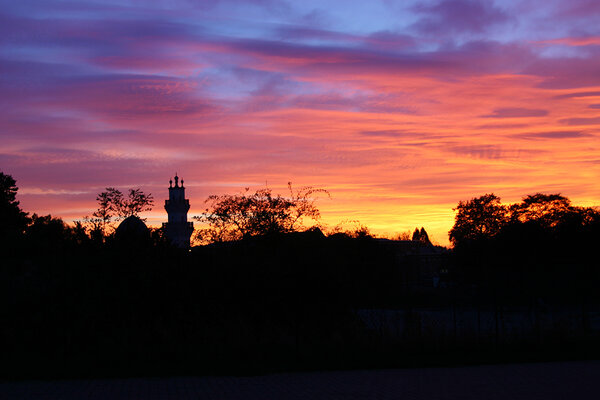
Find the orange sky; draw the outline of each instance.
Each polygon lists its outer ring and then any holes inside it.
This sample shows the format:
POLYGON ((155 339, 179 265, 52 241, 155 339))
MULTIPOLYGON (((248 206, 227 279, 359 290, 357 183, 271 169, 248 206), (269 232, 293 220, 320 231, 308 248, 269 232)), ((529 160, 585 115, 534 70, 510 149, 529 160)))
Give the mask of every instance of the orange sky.
POLYGON ((370 8, 333 1, 297 4, 271 1, 253 3, 230 1, 197 7, 185 2, 159 7, 116 1, 99 3, 77 2, 59 7, 41 2, 35 9, 20 5, 9 7, 0 14, 0 56, 2 103, 0 169, 17 179, 21 204, 26 211, 60 216, 70 221, 93 213, 96 194, 108 186, 141 189, 154 195, 157 207, 145 216, 152 225, 167 220, 162 205, 167 195, 168 180, 176 172, 185 179, 193 216, 201 213, 208 194, 235 193, 246 187, 257 189, 266 184, 284 195, 288 181, 328 189, 332 197, 318 200, 324 223, 333 226, 345 220, 358 220, 378 235, 390 235, 424 226, 435 243, 446 245, 457 202, 494 191, 507 203, 536 192, 561 193, 578 205, 600 205, 600 26, 600 6, 591 1, 555 2, 464 1, 374 2, 370 8))

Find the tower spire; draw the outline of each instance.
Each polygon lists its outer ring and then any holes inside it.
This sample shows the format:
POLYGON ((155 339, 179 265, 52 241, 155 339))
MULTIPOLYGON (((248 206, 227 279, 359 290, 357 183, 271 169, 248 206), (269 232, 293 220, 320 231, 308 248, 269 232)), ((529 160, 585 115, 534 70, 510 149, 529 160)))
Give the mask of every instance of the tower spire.
POLYGON ((187 213, 190 207, 189 200, 185 198, 185 189, 183 185, 183 179, 181 179, 181 186, 179 186, 179 178, 176 172, 174 179, 175 183, 173 187, 171 178, 169 181, 169 199, 165 201, 165 209, 168 215, 168 222, 163 223, 163 230, 167 238, 175 245, 182 248, 189 248, 190 244, 190 237, 194 230, 193 223, 187 221, 187 213))

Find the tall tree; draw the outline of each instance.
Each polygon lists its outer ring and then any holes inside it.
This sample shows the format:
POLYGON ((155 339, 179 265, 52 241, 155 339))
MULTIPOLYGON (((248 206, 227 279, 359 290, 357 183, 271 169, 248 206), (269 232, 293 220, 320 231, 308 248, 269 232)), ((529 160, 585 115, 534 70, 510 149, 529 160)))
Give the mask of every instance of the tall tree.
POLYGON ((152 195, 144 193, 141 189, 130 189, 126 198, 121 191, 112 187, 107 187, 105 191, 98 194, 96 198, 98 205, 98 209, 92 214, 92 218, 84 217, 84 220, 90 228, 92 235, 100 233, 104 237, 113 220, 117 221, 122 220, 130 216, 138 216, 142 212, 151 210, 153 206, 154 202, 152 195))
POLYGON ((460 201, 458 205, 454 210, 456 210, 455 223, 449 233, 449 237, 454 246, 459 246, 469 242, 494 237, 507 222, 508 215, 506 206, 500 204, 500 198, 492 193, 481 196, 464 202, 460 201))
POLYGON ((109 187, 103 192, 98 194, 96 198, 98 205, 98 209, 92 214, 94 218, 87 220, 93 224, 93 231, 101 230, 102 234, 105 235, 108 224, 109 224, 114 216, 115 206, 122 198, 122 193, 114 188, 109 187))
POLYGON ((24 231, 29 221, 28 215, 19 208, 19 203, 16 199, 18 188, 16 185, 16 181, 9 175, 0 172, 0 236, 2 239, 12 237, 15 235, 21 235, 24 231))

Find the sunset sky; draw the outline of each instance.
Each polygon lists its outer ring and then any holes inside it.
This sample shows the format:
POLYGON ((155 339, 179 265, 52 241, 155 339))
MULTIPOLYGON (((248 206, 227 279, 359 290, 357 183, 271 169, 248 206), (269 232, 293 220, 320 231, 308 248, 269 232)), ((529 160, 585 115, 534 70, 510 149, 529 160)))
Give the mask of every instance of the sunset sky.
POLYGON ((332 197, 318 200, 324 222, 332 226, 344 220, 358 220, 380 236, 425 227, 434 241, 446 246, 457 202, 494 191, 507 203, 536 192, 561 193, 579 205, 600 205, 600 0, 456 1, 273 1, 269 0, 161 1, 20 1, 0 0, 0 170, 16 178, 23 210, 58 216, 70 221, 91 214, 96 207, 95 196, 106 187, 139 188, 154 195, 157 206, 145 215, 151 225, 167 220, 163 207, 169 180, 177 171, 185 180, 192 215, 202 212, 206 196, 268 186, 283 194, 288 180, 297 187, 308 185, 328 189, 332 197))

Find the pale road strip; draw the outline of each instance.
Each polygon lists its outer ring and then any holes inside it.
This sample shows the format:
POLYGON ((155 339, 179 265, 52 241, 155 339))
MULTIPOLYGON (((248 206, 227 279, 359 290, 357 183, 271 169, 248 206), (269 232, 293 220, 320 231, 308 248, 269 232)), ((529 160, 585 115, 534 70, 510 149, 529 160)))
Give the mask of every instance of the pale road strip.
POLYGON ((147 378, 100 380, 10 382, 0 384, 0 399, 87 400, 112 399, 161 400, 192 399, 239 400, 326 400, 333 399, 354 400, 421 399, 436 400, 441 399, 482 400, 509 399, 513 400, 600 399, 600 361, 517 364, 447 368, 434 368, 296 373, 248 377, 209 377, 147 378))

